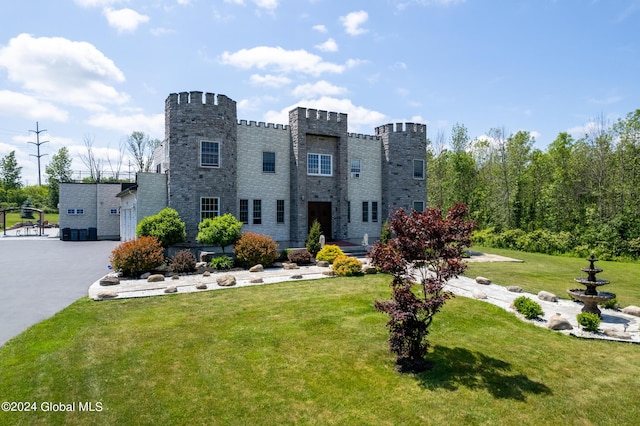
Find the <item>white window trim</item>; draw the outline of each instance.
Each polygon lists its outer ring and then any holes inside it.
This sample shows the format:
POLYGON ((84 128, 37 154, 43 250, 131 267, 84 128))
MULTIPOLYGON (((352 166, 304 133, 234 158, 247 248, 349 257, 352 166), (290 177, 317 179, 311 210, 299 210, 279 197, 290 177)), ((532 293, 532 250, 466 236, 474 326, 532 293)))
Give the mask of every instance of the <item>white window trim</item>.
POLYGON ((426 164, 426 160, 422 159, 413 159, 412 164, 412 171, 413 179, 418 180, 425 180, 426 174, 425 166, 426 164), (417 161, 421 161, 422 163, 422 176, 420 177, 416 177, 415 172, 415 162, 417 161))
POLYGON ((316 176, 333 177, 333 155, 329 154, 311 153, 307 153, 307 175, 312 176, 316 176), (318 160, 318 173, 309 173, 309 156, 317 156, 318 160), (324 174, 321 172, 322 168, 322 164, 321 159, 323 157, 329 157, 330 161, 330 174, 324 174))
POLYGON ((350 176, 353 178, 359 178, 362 172, 362 161, 359 159, 354 159, 350 161, 350 176), (358 162, 358 171, 354 172, 353 162, 358 162))
MULTIPOLYGON (((221 166, 222 160, 221 149, 222 145, 220 141, 216 141, 203 139, 204 140, 200 140, 199 149, 199 166, 202 168, 220 168, 221 166), (218 145, 218 165, 204 165, 202 155, 203 143, 214 143, 218 145)), ((204 198, 208 198, 210 197, 206 197, 204 198)))
MULTIPOLYGON (((220 197, 201 196, 200 199, 200 221, 204 220, 203 216, 203 212, 202 205, 203 199, 216 199, 217 201, 217 211, 214 212, 216 213, 213 217, 220 216, 220 197)), ((208 211, 206 212, 211 212, 209 211, 208 211)))

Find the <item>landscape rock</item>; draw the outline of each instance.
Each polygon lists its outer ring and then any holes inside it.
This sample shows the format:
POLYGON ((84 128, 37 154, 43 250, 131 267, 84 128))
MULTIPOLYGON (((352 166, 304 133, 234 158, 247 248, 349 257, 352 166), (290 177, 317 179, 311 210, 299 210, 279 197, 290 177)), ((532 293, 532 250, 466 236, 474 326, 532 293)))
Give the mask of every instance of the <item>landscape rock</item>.
POLYGON ((323 271, 322 274, 323 275, 332 277, 335 276, 335 272, 333 270, 329 270, 327 271, 323 271))
POLYGON ((478 284, 487 285, 491 284, 491 280, 487 278, 479 276, 475 278, 475 280, 478 284))
POLYGON ((181 278, 177 275, 174 275, 170 277, 172 278, 170 279, 174 280, 178 280, 181 278))
POLYGON ((176 286, 168 286, 164 291, 164 293, 169 294, 173 293, 177 293, 178 290, 176 286))
POLYGON ((102 300, 115 298, 119 295, 115 292, 111 291, 100 291, 96 296, 96 300, 102 300))
POLYGON ((570 330, 574 328, 567 319, 558 314, 555 315, 552 315, 549 319, 547 324, 547 328, 554 330, 570 330))
POLYGON ((146 279, 152 274, 148 272, 145 273, 140 276, 140 279, 146 279))
POLYGON ((204 271, 202 274, 203 277, 209 277, 211 275, 209 271, 204 271))
POLYGON ((549 302, 558 302, 558 297, 552 293, 545 291, 540 291, 538 294, 538 298, 541 300, 549 302))
POLYGON ((283 263, 283 268, 286 270, 290 270, 299 269, 299 267, 296 263, 290 262, 288 263, 283 263))
POLYGON ((631 334, 627 332, 618 331, 614 329, 606 329, 605 328, 604 333, 606 336, 618 339, 629 340, 631 339, 631 334))
POLYGON ((216 279, 217 284, 224 287, 233 286, 236 284, 236 279, 234 276, 230 275, 225 275, 216 279))
POLYGON ((289 278, 294 279, 301 279, 304 277, 301 275, 293 275, 289 278))
POLYGON ((154 274, 147 277, 147 282, 161 282, 165 280, 165 279, 164 275, 160 274, 154 274))
POLYGON ((485 292, 478 290, 474 290, 472 294, 472 296, 476 299, 483 300, 488 298, 487 294, 485 292))
POLYGON ((516 285, 512 286, 508 286, 506 287, 508 291, 516 293, 522 293, 523 291, 523 289, 519 286, 515 286, 516 285))
POLYGON ((376 270, 378 269, 372 266, 368 265, 362 268, 363 273, 366 274, 375 274, 379 271, 376 270))
POLYGON ((263 272, 264 270, 264 268, 262 264, 258 264, 253 266, 249 269, 249 272, 255 273, 256 272, 263 272))
POLYGON ((117 285, 120 283, 120 279, 118 277, 114 276, 106 276, 100 280, 99 284, 102 286, 106 286, 117 285))
POLYGON ((640 317, 640 307, 632 305, 631 305, 622 309, 622 313, 629 315, 636 316, 640 317))
POLYGON ((262 278, 254 278, 250 280, 250 283, 253 284, 257 284, 262 283, 264 282, 262 278))
POLYGON ((203 290, 208 288, 206 283, 198 283, 200 284, 196 285, 196 289, 203 290))
POLYGON ((316 266, 321 267, 329 267, 330 265, 331 264, 327 261, 318 261, 316 264, 316 266))

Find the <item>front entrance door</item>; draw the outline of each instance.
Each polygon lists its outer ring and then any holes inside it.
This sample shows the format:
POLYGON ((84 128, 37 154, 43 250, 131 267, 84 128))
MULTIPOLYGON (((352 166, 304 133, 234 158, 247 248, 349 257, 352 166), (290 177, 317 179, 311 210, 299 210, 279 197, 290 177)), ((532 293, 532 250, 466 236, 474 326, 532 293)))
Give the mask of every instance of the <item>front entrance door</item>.
POLYGON ((314 220, 316 220, 320 223, 321 231, 327 241, 332 239, 332 229, 331 202, 308 202, 308 230, 310 229, 314 220))

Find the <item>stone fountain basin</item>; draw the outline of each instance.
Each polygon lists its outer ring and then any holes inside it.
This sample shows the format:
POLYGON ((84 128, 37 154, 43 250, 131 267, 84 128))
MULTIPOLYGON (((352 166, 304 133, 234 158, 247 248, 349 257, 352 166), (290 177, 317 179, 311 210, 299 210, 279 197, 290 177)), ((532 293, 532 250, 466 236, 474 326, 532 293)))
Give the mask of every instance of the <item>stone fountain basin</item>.
POLYGON ((583 285, 590 287, 595 287, 609 284, 610 282, 607 280, 598 279, 595 281, 590 281, 589 279, 585 278, 575 278, 574 281, 583 285))
POLYGON ((588 295, 584 294, 586 290, 580 289, 572 289, 567 291, 569 295, 578 300, 582 301, 583 303, 588 302, 594 303, 598 304, 603 303, 616 297, 616 294, 609 292, 600 292, 596 295, 588 295))

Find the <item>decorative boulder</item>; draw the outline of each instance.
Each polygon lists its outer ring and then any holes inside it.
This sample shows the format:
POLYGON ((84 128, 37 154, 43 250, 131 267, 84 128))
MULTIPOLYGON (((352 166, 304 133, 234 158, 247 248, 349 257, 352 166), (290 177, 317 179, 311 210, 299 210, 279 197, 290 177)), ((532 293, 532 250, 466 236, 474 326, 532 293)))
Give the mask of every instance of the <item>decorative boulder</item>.
POLYGON ((283 268, 286 270, 290 270, 299 269, 298 265, 295 263, 292 262, 288 263, 283 263, 283 268))
POLYGON ((164 291, 164 293, 169 294, 173 293, 177 293, 177 291, 178 291, 176 286, 168 286, 164 291))
POLYGON ((258 264, 256 265, 255 265, 249 269, 249 272, 255 273, 256 272, 263 272, 264 268, 262 264, 258 264))
POLYGON ((165 279, 164 275, 160 274, 154 274, 147 277, 147 282, 161 282, 165 280, 165 279))
POLYGON ((485 285, 489 285, 491 284, 491 280, 487 278, 479 276, 475 278, 475 281, 479 284, 485 285))
POLYGON ((301 275, 293 275, 289 278, 294 279, 301 279, 304 277, 301 275))
POLYGON ((264 282, 262 278, 254 278, 250 280, 250 283, 253 284, 259 284, 264 282))
POLYGON ((203 290, 208 288, 206 283, 198 283, 200 284, 196 285, 196 289, 203 290))
POLYGON ((217 284, 224 287, 233 286, 236 284, 236 279, 234 276, 230 275, 225 275, 216 279, 217 284))
POLYGON ((329 267, 330 265, 331 264, 327 261, 318 261, 316 264, 316 266, 321 267, 329 267))
POLYGON ((474 290, 472 294, 475 299, 483 300, 488 298, 487 294, 485 292, 478 290, 474 290))
POLYGON ((178 280, 181 278, 177 275, 174 275, 170 277, 172 278, 170 279, 174 280, 178 280))
POLYGON ((508 291, 516 293, 522 293, 523 291, 523 289, 519 286, 508 286, 506 287, 508 291))
POLYGON ((209 277, 211 275, 210 272, 211 271, 204 271, 202 274, 203 277, 209 277))
POLYGON ((117 285, 120 283, 120 279, 118 277, 109 275, 110 276, 106 276, 100 280, 99 284, 102 286, 106 286, 117 285))
POLYGON ((622 313, 629 315, 636 316, 640 317, 640 307, 632 305, 631 305, 622 309, 622 313))
POLYGON ((549 302, 558 302, 558 297, 552 293, 545 291, 540 291, 538 294, 538 298, 541 300, 549 302))
POLYGON ((613 329, 605 329, 604 332, 605 335, 612 338, 626 340, 630 340, 631 338, 631 334, 627 332, 624 332, 613 329))
POLYGON ((147 272, 143 274, 140 277, 140 279, 148 279, 149 276, 151 276, 151 273, 147 272))
POLYGON ((100 291, 96 296, 95 300, 102 300, 115 298, 119 295, 115 292, 109 291, 100 291))
POLYGON ((552 330, 570 330, 574 328, 567 319, 558 314, 557 314, 550 317, 546 327, 552 330))
POLYGON ((327 271, 323 271, 322 274, 323 275, 332 277, 335 276, 335 272, 333 270, 329 270, 327 271))
POLYGON ((368 265, 362 268, 363 273, 366 274, 375 274, 378 272, 376 268, 372 266, 368 265))

